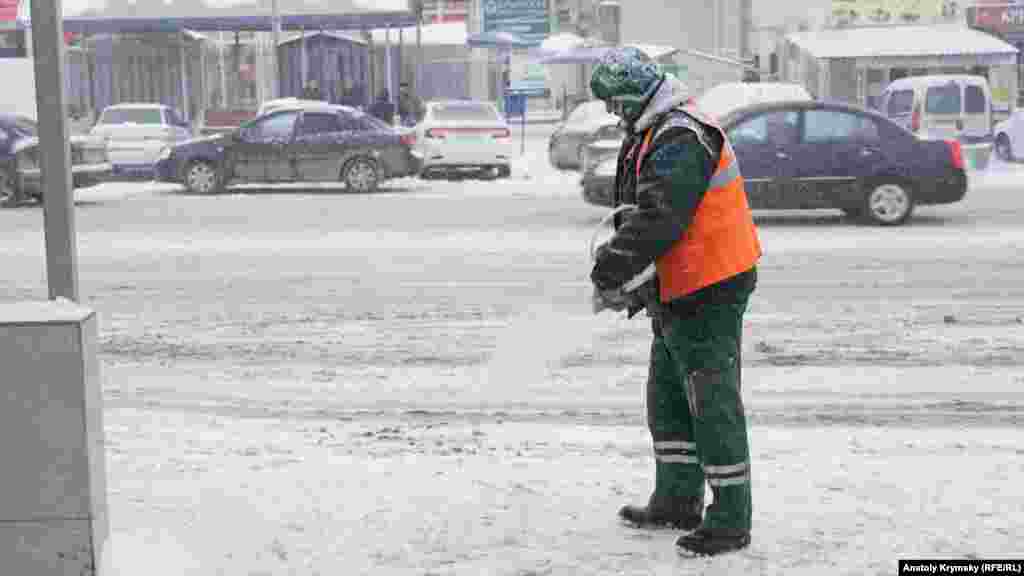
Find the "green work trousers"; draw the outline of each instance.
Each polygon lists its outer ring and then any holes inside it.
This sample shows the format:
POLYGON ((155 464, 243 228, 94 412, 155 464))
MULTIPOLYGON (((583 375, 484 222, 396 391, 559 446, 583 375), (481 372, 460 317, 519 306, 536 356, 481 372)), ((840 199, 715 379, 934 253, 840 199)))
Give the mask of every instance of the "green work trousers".
POLYGON ((686 312, 665 311, 652 319, 654 332, 646 397, 648 424, 653 440, 656 463, 655 495, 660 498, 704 497, 706 481, 711 488, 714 502, 706 509, 703 527, 751 530, 752 508, 750 461, 746 422, 741 393, 741 338, 743 318, 752 289, 738 291, 689 308, 686 312))

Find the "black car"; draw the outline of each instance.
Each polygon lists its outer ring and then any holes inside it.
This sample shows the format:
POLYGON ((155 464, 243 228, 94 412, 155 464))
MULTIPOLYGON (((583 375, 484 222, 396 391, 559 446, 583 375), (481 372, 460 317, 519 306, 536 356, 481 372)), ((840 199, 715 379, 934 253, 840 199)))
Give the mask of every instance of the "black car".
POLYGON ((165 150, 156 166, 157 180, 182 183, 192 192, 200 194, 216 193, 232 183, 343 182, 351 191, 372 192, 383 180, 419 174, 423 162, 414 148, 415 138, 412 132, 398 130, 353 108, 326 104, 298 104, 276 109, 254 119, 229 133, 187 141, 165 150))
MULTIPOLYGON (((39 151, 38 128, 34 120, 23 116, 0 114, 0 202, 16 202, 22 199, 34 198, 38 200, 42 198, 41 173, 39 162, 39 151)), ((71 168, 74 188, 86 188, 101 183, 110 176, 111 166, 108 160, 105 143, 101 140, 73 134, 70 138, 71 168)))
MULTIPOLYGON (((881 225, 897 225, 907 221, 916 205, 950 204, 963 200, 968 184, 959 142, 923 140, 879 114, 859 107, 840 103, 811 101, 759 104, 734 110, 720 121, 733 146, 744 180, 751 209, 839 209, 852 216, 861 217, 881 225)), ((610 206, 614 176, 607 177, 607 151, 602 159, 593 161, 584 176, 585 199, 595 204, 610 206)))

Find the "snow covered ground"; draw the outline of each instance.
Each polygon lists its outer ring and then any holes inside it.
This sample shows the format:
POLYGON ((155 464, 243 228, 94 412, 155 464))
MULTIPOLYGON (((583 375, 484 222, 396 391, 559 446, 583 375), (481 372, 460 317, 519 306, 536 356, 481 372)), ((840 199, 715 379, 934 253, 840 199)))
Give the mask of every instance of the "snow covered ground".
MULTIPOLYGON (((586 244, 604 210, 582 204, 575 175, 547 167, 543 127, 529 126, 526 156, 505 183, 396 181, 377 194, 356 197, 331 186, 315 190, 242 188, 215 198, 188 197, 167 186, 116 184, 80 191, 77 223, 83 300, 100 312, 111 535, 103 575, 510 574, 891 574, 899 557, 1023 557, 1024 365, 1024 167, 998 164, 972 176, 969 197, 958 205, 922 209, 910 226, 890 230, 850 224, 831 212, 757 214, 766 253, 744 340, 744 388, 751 424, 755 498, 755 542, 743 553, 710 560, 680 559, 673 550, 674 532, 639 532, 616 523, 617 507, 646 499, 654 470, 641 404, 649 330, 647 320, 589 315, 586 244)), ((41 210, 0 209, 0 298, 46 298, 41 210)))

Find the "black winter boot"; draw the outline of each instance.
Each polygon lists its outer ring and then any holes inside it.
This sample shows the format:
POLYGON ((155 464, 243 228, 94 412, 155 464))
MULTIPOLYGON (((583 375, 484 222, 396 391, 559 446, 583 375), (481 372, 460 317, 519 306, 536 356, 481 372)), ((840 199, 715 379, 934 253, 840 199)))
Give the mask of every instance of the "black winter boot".
POLYGON ((688 555, 709 556, 740 550, 747 547, 751 542, 750 532, 746 530, 727 528, 709 528, 701 527, 688 534, 685 534, 678 539, 676 544, 680 552, 688 555))
POLYGON ((638 528, 672 528, 688 531, 696 529, 701 523, 703 512, 703 497, 688 497, 656 498, 653 494, 649 500, 647 506, 638 506, 628 505, 619 510, 619 515, 622 520, 633 525, 638 528))

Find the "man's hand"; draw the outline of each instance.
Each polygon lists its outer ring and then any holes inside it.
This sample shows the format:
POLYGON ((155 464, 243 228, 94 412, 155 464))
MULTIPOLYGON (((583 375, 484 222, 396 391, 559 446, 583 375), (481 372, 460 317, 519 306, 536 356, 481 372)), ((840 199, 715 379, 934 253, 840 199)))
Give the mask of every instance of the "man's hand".
POLYGON ((627 294, 618 289, 608 290, 600 290, 595 285, 592 297, 593 312, 596 314, 606 309, 609 309, 617 312, 625 310, 629 307, 632 302, 632 298, 627 294))

